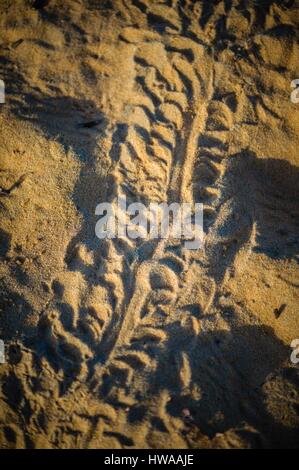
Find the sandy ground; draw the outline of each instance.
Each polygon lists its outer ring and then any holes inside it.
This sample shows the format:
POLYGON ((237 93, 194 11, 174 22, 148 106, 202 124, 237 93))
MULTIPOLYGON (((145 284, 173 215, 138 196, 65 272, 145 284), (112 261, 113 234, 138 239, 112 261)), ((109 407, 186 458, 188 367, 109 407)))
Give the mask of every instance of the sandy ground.
POLYGON ((0 77, 6 84, 6 103, 0 105, 0 338, 5 341, 6 363, 0 365, 0 447, 5 448, 182 448, 299 447, 299 367, 290 361, 292 339, 299 338, 298 300, 299 296, 299 104, 291 102, 291 81, 299 77, 298 37, 299 1, 81 0, 0 0, 0 77), (204 202, 205 249, 187 250, 181 241, 135 240, 99 240, 95 235, 95 207, 102 201, 114 203, 121 194, 130 202, 204 202))

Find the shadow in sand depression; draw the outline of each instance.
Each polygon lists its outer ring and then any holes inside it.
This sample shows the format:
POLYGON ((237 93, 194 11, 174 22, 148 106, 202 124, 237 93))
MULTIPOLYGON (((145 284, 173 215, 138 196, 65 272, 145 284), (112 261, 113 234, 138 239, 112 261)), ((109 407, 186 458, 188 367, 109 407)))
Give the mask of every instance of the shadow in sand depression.
MULTIPOLYGON (((270 327, 251 325, 236 327, 232 325, 230 331, 223 330, 201 333, 195 343, 181 332, 171 331, 166 353, 160 362, 156 374, 154 387, 158 390, 169 389, 171 393, 171 399, 167 405, 167 410, 172 416, 180 417, 184 408, 189 409, 194 421, 193 425, 209 437, 213 437, 217 433, 226 431, 232 428, 241 428, 245 422, 258 431, 260 435, 252 434, 251 438, 258 440, 252 443, 254 447, 293 447, 298 445, 297 431, 276 421, 267 406, 268 397, 263 387, 266 381, 270 379, 272 374, 277 375, 282 374, 289 382, 294 391, 298 388, 299 378, 298 369, 291 367, 283 367, 291 351, 277 338, 270 327), (198 386, 201 397, 197 401, 186 391, 180 391, 176 374, 166 375, 165 371, 171 364, 174 370, 181 362, 176 358, 184 350, 188 356, 192 372, 192 382, 198 386)), ((292 406, 297 407, 295 401, 292 406)))
POLYGON ((7 106, 15 116, 22 120, 29 122, 42 131, 46 138, 59 142, 63 147, 65 152, 72 151, 80 164, 80 171, 74 189, 72 197, 77 209, 83 216, 82 226, 77 236, 71 241, 67 257, 72 251, 77 242, 83 238, 87 244, 94 245, 94 210, 96 206, 102 200, 108 184, 106 180, 107 168, 107 161, 103 162, 103 152, 100 146, 101 139, 105 133, 108 123, 107 119, 94 101, 87 99, 82 99, 62 95, 59 89, 48 87, 48 93, 44 93, 39 87, 34 87, 24 79, 23 75, 15 69, 14 64, 5 57, 0 57, 0 63, 3 67, 3 75, 6 85, 7 106))
POLYGON ((272 259, 292 259, 299 262, 299 168, 282 159, 276 158, 259 158, 251 151, 245 150, 230 157, 223 180, 223 195, 217 210, 220 215, 211 228, 216 236, 205 244, 210 262, 209 273, 217 283, 221 283, 229 267, 233 265, 235 258, 242 247, 246 245, 248 251, 262 253, 272 259))

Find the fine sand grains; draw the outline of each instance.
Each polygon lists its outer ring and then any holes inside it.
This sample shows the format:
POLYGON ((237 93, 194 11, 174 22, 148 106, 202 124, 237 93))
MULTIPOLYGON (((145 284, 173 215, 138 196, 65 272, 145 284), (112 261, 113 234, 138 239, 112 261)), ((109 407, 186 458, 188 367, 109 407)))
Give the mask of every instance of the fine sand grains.
POLYGON ((299 367, 291 362, 291 341, 299 336, 298 310, 299 214, 299 105, 291 100, 291 81, 299 77, 298 50, 299 1, 256 1, 59 0, 44 2, 0 0, 0 79, 5 81, 6 102, 0 106, 0 338, 5 341, 6 363, 0 365, 0 448, 183 448, 298 447, 299 367), (103 201, 116 206, 119 196, 130 202, 204 203, 204 248, 189 251, 181 240, 121 239, 100 240, 95 236, 96 206, 103 201))

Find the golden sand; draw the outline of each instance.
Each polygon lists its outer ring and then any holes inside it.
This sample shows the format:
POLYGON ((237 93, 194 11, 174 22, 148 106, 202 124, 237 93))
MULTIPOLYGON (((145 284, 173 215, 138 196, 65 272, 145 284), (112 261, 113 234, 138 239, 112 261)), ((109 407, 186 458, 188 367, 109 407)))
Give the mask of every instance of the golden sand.
POLYGON ((291 101, 291 82, 299 76, 298 33, 299 1, 264 1, 52 0, 44 2, 0 0, 0 77, 5 83, 6 100, 0 107, 0 338, 5 342, 6 363, 0 365, 0 448, 216 448, 299 447, 299 366, 291 361, 291 342, 299 336, 299 156, 299 103, 291 101), (122 194, 131 202, 202 202, 204 206, 205 249, 187 251, 182 243, 152 240, 100 240, 95 236, 96 206, 103 201, 113 202, 122 194))

